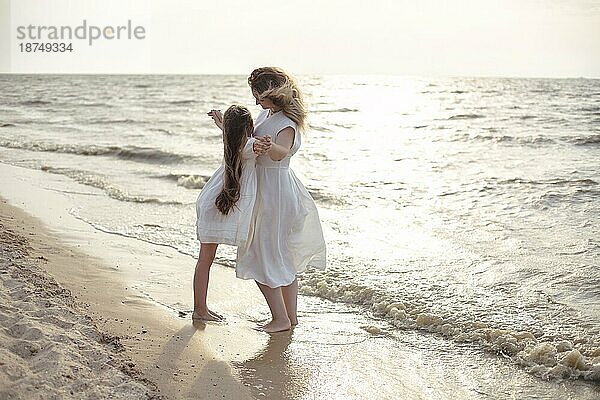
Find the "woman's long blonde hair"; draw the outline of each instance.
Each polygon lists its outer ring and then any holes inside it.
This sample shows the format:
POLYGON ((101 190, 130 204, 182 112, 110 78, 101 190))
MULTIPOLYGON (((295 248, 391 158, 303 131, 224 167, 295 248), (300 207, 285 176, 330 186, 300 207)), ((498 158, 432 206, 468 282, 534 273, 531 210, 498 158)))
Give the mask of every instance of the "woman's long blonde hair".
POLYGON ((300 131, 304 131, 306 127, 306 121, 307 113, 302 94, 298 86, 293 77, 280 68, 274 67, 264 67, 253 70, 248 79, 248 83, 251 89, 257 93, 262 98, 269 98, 276 106, 281 108, 283 113, 295 123, 300 131))
POLYGON ((238 105, 232 105, 225 111, 223 119, 224 166, 224 181, 222 189, 215 201, 215 205, 222 214, 227 215, 230 211, 240 199, 240 184, 242 173, 242 154, 246 141, 247 136, 253 132, 253 121, 250 112, 246 107, 238 105))

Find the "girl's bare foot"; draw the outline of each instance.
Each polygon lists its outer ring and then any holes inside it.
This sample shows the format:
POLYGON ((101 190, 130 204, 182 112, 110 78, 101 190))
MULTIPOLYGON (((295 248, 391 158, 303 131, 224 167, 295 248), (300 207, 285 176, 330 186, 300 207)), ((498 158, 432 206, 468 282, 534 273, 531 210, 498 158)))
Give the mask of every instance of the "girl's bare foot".
POLYGON ((290 321, 287 317, 286 319, 274 320, 273 320, 267 324, 261 327, 262 330, 268 333, 272 333, 286 331, 291 329, 291 325, 290 321))
POLYGON ((192 320, 211 321, 223 321, 224 319, 222 316, 207 309, 208 310, 200 311, 194 311, 192 315, 192 320))

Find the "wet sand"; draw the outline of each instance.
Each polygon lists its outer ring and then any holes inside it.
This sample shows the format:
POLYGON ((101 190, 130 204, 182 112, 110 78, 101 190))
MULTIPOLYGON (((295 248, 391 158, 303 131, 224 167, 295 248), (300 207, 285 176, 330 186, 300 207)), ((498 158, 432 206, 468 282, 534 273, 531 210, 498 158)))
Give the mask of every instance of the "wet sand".
MULTIPOLYGON (((189 314, 177 313, 151 301, 131 287, 134 281, 148 279, 147 265, 160 265, 164 270, 187 268, 190 276, 188 294, 191 298, 191 276, 194 266, 194 260, 171 249, 97 231, 85 223, 70 216, 62 195, 49 193, 44 202, 34 201, 27 205, 25 188, 44 184, 37 180, 19 187, 2 182, 2 194, 14 195, 13 202, 17 207, 2 199, 0 209, 3 228, 2 249, 5 254, 23 254, 17 260, 36 272, 43 283, 29 282, 29 275, 10 258, 3 257, 3 276, 11 275, 9 280, 3 280, 2 326, 4 332, 17 332, 11 341, 2 340, 2 352, 7 355, 1 368, 0 377, 6 398, 33 398, 23 393, 32 393, 39 387, 50 388, 65 398, 70 398, 69 388, 81 386, 90 372, 80 361, 90 346, 97 347, 106 359, 115 359, 113 369, 127 371, 120 380, 129 382, 133 388, 123 393, 123 398, 152 398, 159 393, 165 398, 248 399, 253 398, 250 387, 255 381, 268 381, 272 395, 281 391, 273 389, 286 382, 275 362, 267 371, 268 376, 239 376, 233 369, 234 362, 238 367, 264 351, 266 343, 275 350, 290 343, 291 335, 286 333, 271 338, 265 333, 254 331, 254 321, 240 320, 235 316, 250 305, 261 301, 258 291, 250 282, 236 280, 230 269, 215 264, 212 269, 209 302, 229 317, 226 324, 192 323, 189 314), (41 352, 35 350, 41 342, 34 336, 61 337, 65 342, 82 344, 69 350, 72 357, 64 357, 65 351, 47 353, 45 367, 39 367, 41 352), (47 306, 48 293, 64 293, 65 299, 57 312, 61 315, 71 315, 63 322, 54 322, 54 306, 47 306), (42 378, 55 368, 67 372, 75 386, 61 380, 52 381, 42 378), (5 290, 34 284, 28 293, 29 303, 41 304, 30 310, 19 298, 18 290, 5 290), (26 213, 22 210, 35 211, 46 223, 26 213), (30 311, 34 314, 19 322, 18 315, 30 311), (25 358, 18 354, 30 348, 33 352, 25 358), (41 368, 35 376, 31 365, 41 368), (54 221, 52 230, 45 224, 54 221), (75 321, 83 321, 88 325, 84 327, 75 321), (11 344, 15 340, 21 343, 16 347, 11 344), (14 197, 25 199, 19 203, 14 197)), ((119 398, 115 394, 125 383, 103 382, 106 391, 95 381, 89 381, 98 398, 119 398)), ((21 175, 20 182, 29 178, 21 175)))

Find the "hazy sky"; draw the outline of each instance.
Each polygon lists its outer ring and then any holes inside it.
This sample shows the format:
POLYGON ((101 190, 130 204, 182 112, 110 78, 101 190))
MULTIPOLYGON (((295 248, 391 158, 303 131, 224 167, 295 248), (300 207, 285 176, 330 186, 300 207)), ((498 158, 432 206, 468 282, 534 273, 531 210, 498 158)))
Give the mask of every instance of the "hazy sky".
POLYGON ((245 74, 256 66, 279 65, 297 74, 308 73, 443 75, 575 77, 600 77, 600 0, 394 0, 321 0, 288 1, 238 0, 218 1, 114 0, 91 1, 81 0, 0 0, 0 29, 4 42, 0 44, 0 71, 25 72, 158 73, 220 73, 245 74), (145 28, 146 38, 142 40, 98 40, 90 47, 85 40, 64 40, 73 43, 72 53, 20 53, 19 44, 35 40, 17 40, 17 27, 30 25, 79 27, 84 19, 90 24, 99 27, 125 25, 128 20, 145 28))

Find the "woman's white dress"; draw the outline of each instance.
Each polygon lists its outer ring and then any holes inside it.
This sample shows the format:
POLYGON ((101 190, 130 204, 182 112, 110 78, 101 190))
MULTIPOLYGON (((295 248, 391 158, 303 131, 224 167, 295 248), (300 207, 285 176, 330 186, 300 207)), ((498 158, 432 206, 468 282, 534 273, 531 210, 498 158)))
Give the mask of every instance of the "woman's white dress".
POLYGON ((240 184, 240 199, 227 215, 222 214, 215 205, 215 200, 222 190, 224 181, 224 162, 212 176, 202 189, 196 201, 197 221, 196 226, 198 240, 202 243, 213 243, 239 246, 247 240, 252 213, 255 201, 257 184, 255 162, 256 157, 253 152, 252 144, 256 140, 249 137, 242 153, 242 174, 240 184))
POLYGON ((275 143, 277 133, 287 127, 292 127, 295 132, 294 142, 287 156, 282 161, 273 161, 267 154, 257 157, 256 163, 257 192, 247 241, 238 247, 236 270, 237 277, 244 279, 253 279, 272 288, 289 285, 293 282, 297 274, 309 267, 325 269, 326 263, 326 247, 316 205, 308 192, 289 167, 291 157, 297 152, 301 144, 301 136, 295 123, 281 111, 268 116, 268 109, 259 114, 255 124, 254 137, 270 135, 275 143))

